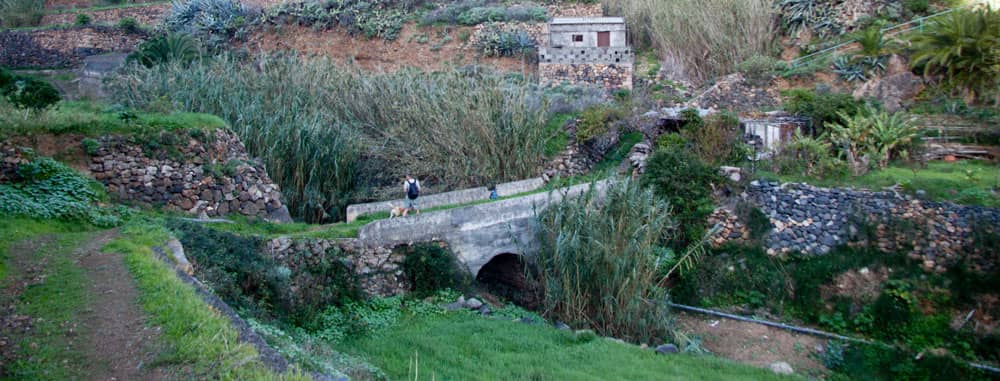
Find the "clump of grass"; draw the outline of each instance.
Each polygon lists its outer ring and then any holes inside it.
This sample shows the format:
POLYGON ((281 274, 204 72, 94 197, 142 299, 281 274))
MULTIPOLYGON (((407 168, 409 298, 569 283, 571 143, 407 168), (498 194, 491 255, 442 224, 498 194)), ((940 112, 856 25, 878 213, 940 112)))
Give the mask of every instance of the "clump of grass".
POLYGON ((663 247, 673 228, 668 205, 649 191, 628 180, 609 183, 602 199, 592 190, 576 199, 565 199, 547 208, 539 214, 539 250, 536 259, 545 316, 583 327, 588 327, 602 334, 637 342, 661 342, 670 337, 669 313, 665 306, 666 290, 660 287, 667 270, 666 263, 672 259, 672 253, 663 247))
POLYGON ((772 45, 776 27, 772 0, 604 0, 604 4, 611 14, 624 16, 629 25, 630 35, 634 46, 651 45, 656 48, 660 56, 677 75, 695 80, 704 80, 713 76, 732 72, 736 65, 756 55, 766 55, 772 45))
POLYGON ((39 24, 44 14, 44 0, 0 0, 0 26, 7 28, 13 28, 35 26, 39 24))

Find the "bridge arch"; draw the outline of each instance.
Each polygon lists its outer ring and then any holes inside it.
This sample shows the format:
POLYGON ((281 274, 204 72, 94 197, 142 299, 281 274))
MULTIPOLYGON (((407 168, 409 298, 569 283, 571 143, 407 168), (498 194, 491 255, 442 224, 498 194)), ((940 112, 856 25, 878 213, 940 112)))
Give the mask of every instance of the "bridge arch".
POLYGON ((523 307, 530 308, 536 308, 538 303, 535 293, 537 286, 533 278, 528 275, 531 269, 528 260, 521 254, 505 252, 495 255, 475 273, 475 279, 478 285, 493 295, 501 297, 523 307))

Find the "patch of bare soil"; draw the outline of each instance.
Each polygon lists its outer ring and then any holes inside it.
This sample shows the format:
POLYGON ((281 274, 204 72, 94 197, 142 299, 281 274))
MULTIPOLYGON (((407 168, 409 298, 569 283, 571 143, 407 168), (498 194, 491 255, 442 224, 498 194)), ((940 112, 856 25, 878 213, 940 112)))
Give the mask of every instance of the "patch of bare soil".
POLYGON ((94 297, 94 302, 82 317, 81 324, 87 325, 86 354, 91 360, 88 372, 96 380, 157 380, 167 378, 164 369, 152 365, 159 351, 159 328, 145 325, 146 317, 138 303, 138 292, 120 254, 112 253, 102 253, 100 249, 116 235, 114 231, 103 232, 78 250, 80 266, 85 270, 90 282, 86 286, 94 297))
POLYGON ((826 347, 826 339, 796 333, 758 324, 689 313, 679 312, 675 316, 680 328, 702 338, 702 346, 716 355, 736 361, 764 368, 775 362, 787 362, 797 374, 820 375, 825 373, 826 369, 816 356, 826 347))
POLYGON ((51 134, 36 134, 15 136, 7 138, 8 142, 15 146, 29 147, 33 150, 40 156, 52 157, 59 161, 64 163, 86 175, 90 174, 89 168, 90 158, 84 150, 82 146, 82 141, 85 137, 84 135, 75 133, 68 133, 55 135, 51 134))
POLYGON ((404 26, 397 40, 367 39, 363 36, 353 36, 341 30, 315 30, 311 28, 291 25, 276 27, 268 27, 255 31, 242 46, 252 51, 279 52, 295 51, 309 55, 325 56, 340 64, 353 65, 369 71, 382 71, 389 72, 408 67, 412 67, 427 71, 432 71, 472 64, 480 64, 490 66, 506 71, 533 73, 537 65, 520 58, 482 57, 474 47, 464 41, 475 29, 471 27, 441 26, 420 26, 410 22, 404 26))
POLYGON ((45 260, 39 260, 32 255, 53 241, 51 236, 42 236, 12 244, 8 251, 8 264, 9 272, 0 297, 0 369, 4 369, 5 365, 15 360, 16 354, 17 338, 31 331, 32 321, 30 316, 17 314, 15 304, 23 291, 29 286, 42 283, 45 278, 44 272, 45 260))

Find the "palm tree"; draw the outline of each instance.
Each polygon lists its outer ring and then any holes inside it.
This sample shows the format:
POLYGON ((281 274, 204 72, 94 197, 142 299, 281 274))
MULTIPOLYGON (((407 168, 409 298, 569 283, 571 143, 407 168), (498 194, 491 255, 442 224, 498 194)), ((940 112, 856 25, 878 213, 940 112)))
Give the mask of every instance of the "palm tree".
POLYGON ((948 84, 968 91, 972 97, 983 97, 996 90, 1000 82, 1000 13, 988 6, 972 10, 957 10, 946 16, 932 22, 925 31, 912 38, 914 53, 911 63, 912 67, 923 70, 924 77, 942 76, 948 84))
POLYGON ((156 65, 173 61, 182 62, 186 63, 201 57, 201 52, 197 43, 194 39, 185 34, 175 33, 165 35, 160 36, 147 41, 140 45, 137 51, 130 56, 130 59, 137 60, 146 67, 151 67, 156 65))

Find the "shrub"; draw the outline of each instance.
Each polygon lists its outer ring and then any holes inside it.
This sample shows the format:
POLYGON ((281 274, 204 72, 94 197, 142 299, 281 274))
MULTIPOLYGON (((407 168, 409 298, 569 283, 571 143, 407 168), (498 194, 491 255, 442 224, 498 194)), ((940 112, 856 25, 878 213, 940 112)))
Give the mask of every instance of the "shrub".
POLYGON ((755 86, 764 86, 768 84, 775 74, 786 69, 786 66, 784 61, 766 55, 754 54, 754 55, 736 65, 735 70, 742 72, 748 81, 755 86))
POLYGON ((536 257, 545 317, 567 322, 571 325, 590 328, 601 334, 635 342, 654 343, 670 338, 669 313, 665 304, 666 290, 661 287, 665 270, 663 263, 672 255, 662 246, 669 237, 673 222, 666 212, 668 204, 629 180, 619 180, 607 184, 605 195, 601 198, 592 190, 576 198, 566 198, 549 206, 538 215, 540 248, 536 257))
POLYGON ((659 149, 648 159, 646 172, 642 176, 643 184, 652 188, 656 195, 667 201, 671 207, 671 212, 681 228, 675 239, 674 248, 679 249, 701 238, 704 231, 707 217, 714 208, 711 194, 713 185, 721 183, 722 179, 716 168, 705 164, 696 156, 683 149, 659 149))
POLYGON ((771 0, 750 0, 744 1, 720 0, 607 0, 603 1, 610 15, 624 16, 628 24, 630 37, 634 46, 652 45, 663 60, 673 64, 668 65, 678 76, 698 81, 732 72, 736 65, 756 55, 766 55, 772 45, 776 27, 771 0))
POLYGON ((456 21, 460 24, 470 26, 488 22, 517 21, 543 21, 547 19, 546 10, 544 7, 529 5, 519 5, 510 7, 475 7, 464 11, 458 15, 456 21))
POLYGON ((105 198, 103 186, 81 175, 71 168, 50 158, 39 157, 26 164, 21 164, 17 169, 13 183, 0 184, 0 215, 15 217, 25 217, 43 219, 55 219, 87 223, 101 227, 112 227, 121 224, 123 216, 127 216, 131 213, 123 207, 113 208, 100 207, 96 204, 105 198))
POLYGON ((903 4, 906 10, 912 14, 923 14, 929 10, 929 0, 904 0, 903 4))
POLYGON ((689 148, 701 161, 713 166, 717 166, 726 163, 735 163, 743 160, 738 140, 739 134, 739 120, 735 115, 727 113, 717 113, 704 119, 697 117, 687 120, 682 130, 682 134, 687 138, 690 143, 689 148))
POLYGON ((770 218, 761 211, 761 210, 751 203, 741 199, 737 204, 734 211, 739 220, 748 228, 751 240, 759 241, 762 238, 772 229, 770 218))
POLYGON ((851 116, 842 112, 837 115, 847 122, 829 124, 831 141, 838 145, 854 168, 856 174, 864 173, 866 157, 874 157, 877 161, 878 168, 885 168, 892 157, 906 156, 905 148, 913 142, 918 130, 906 118, 904 113, 898 112, 892 114, 867 106, 864 110, 851 116))
POLYGON ((4 95, 10 103, 19 108, 38 110, 43 110, 62 100, 57 89, 47 82, 33 78, 18 76, 1 69, 0 70, 0 95, 4 95))
POLYGON ((142 29, 140 25, 136 19, 132 17, 126 17, 119 20, 117 24, 118 28, 122 29, 124 31, 132 33, 139 33, 142 29))
POLYGON ((445 4, 444 6, 433 10, 424 15, 421 19, 422 24, 427 25, 441 22, 451 24, 457 24, 459 15, 473 8, 484 6, 487 2, 484 0, 462 0, 445 4))
POLYGON ((0 26, 7 28, 14 28, 31 26, 35 26, 39 24, 45 12, 43 0, 0 0, 0 26))
POLYGON ((137 61, 143 65, 149 67, 174 61, 184 64, 188 63, 200 57, 201 53, 197 43, 194 39, 189 36, 184 34, 170 33, 170 34, 158 36, 152 39, 145 41, 138 46, 135 52, 131 53, 127 58, 131 61, 137 61))
POLYGON ((452 252, 436 243, 419 243, 406 249, 406 255, 401 267, 406 277, 410 281, 412 294, 419 298, 430 296, 444 289, 462 290, 468 287, 470 283, 470 278, 468 272, 464 270, 452 252))
POLYGON ((979 97, 993 95, 1000 96, 996 91, 1000 84, 1000 12, 987 7, 973 10, 961 9, 934 20, 911 40, 914 53, 910 62, 914 68, 922 71, 925 77, 939 76, 943 78, 946 86, 964 89, 979 97))
POLYGON ((258 12, 254 9, 250 8, 235 0, 175 0, 172 5, 164 20, 165 29, 169 32, 186 34, 200 40, 209 47, 216 48, 223 46, 231 39, 239 36, 244 27, 258 17, 258 12))
POLYGON ((261 56, 253 63, 243 63, 225 55, 184 65, 172 63, 149 69, 136 65, 110 85, 121 103, 139 107, 166 99, 189 110, 219 115, 231 125, 253 156, 263 158, 271 178, 280 185, 293 214, 312 222, 339 218, 345 205, 358 197, 374 197, 364 186, 394 186, 407 171, 416 175, 426 184, 440 185, 441 189, 456 189, 497 181, 507 181, 532 176, 545 152, 545 103, 527 79, 509 78, 491 71, 476 70, 429 73, 407 70, 374 75, 345 69, 328 60, 285 56, 261 56))
POLYGON ((770 162, 773 171, 783 175, 793 175, 802 174, 806 176, 824 177, 842 174, 841 162, 834 158, 831 143, 825 139, 811 137, 802 135, 800 131, 796 131, 795 135, 789 140, 783 143, 776 151, 770 162))
POLYGON ((590 107, 583 111, 577 124, 576 139, 580 143, 605 134, 610 131, 610 124, 622 117, 621 112, 616 108, 605 105, 596 105, 590 107))
POLYGON ((74 24, 80 26, 88 25, 91 24, 92 20, 91 16, 87 14, 83 13, 81 13, 76 15, 74 24))
POLYGON ((278 263, 264 251, 265 242, 257 236, 246 237, 209 228, 199 224, 171 218, 166 224, 177 236, 184 246, 187 255, 196 269, 198 278, 211 285, 214 293, 236 309, 250 312, 253 316, 282 319, 300 323, 312 320, 314 315, 324 306, 344 303, 359 297, 351 271, 337 259, 341 253, 335 249, 318 258, 311 258, 303 253, 296 253, 284 263, 297 269, 293 272, 290 268, 278 263))
POLYGON ((831 2, 819 2, 815 0, 783 0, 778 3, 780 7, 782 27, 786 34, 794 34, 803 29, 809 29, 822 38, 839 35, 844 27, 838 22, 836 4, 831 2))
POLYGON ((916 301, 911 292, 911 288, 907 283, 897 280, 891 280, 886 282, 881 293, 873 305, 873 311, 875 332, 879 333, 882 337, 892 338, 898 336, 904 332, 912 321, 915 313, 916 301))
POLYGON ((496 24, 492 24, 476 32, 475 46, 486 56, 511 56, 524 55, 532 52, 536 45, 534 40, 525 30, 515 27, 502 27, 496 24))
POLYGON ((93 156, 97 154, 97 153, 100 148, 100 144, 97 140, 90 138, 84 138, 81 142, 81 146, 86 154, 93 156))
POLYGON ((854 99, 850 94, 838 93, 827 91, 816 91, 805 89, 794 89, 783 92, 784 108, 787 112, 810 119, 813 135, 819 135, 826 131, 827 123, 844 122, 839 114, 853 115, 864 106, 864 102, 854 99))
POLYGON ((381 38, 387 40, 396 40, 406 18, 406 13, 414 4, 390 1, 380 2, 376 5, 363 0, 323 1, 313 0, 302 2, 288 2, 267 10, 263 17, 264 22, 271 23, 278 23, 287 20, 293 20, 300 25, 321 29, 340 27, 352 34, 363 34, 369 38, 381 38))

